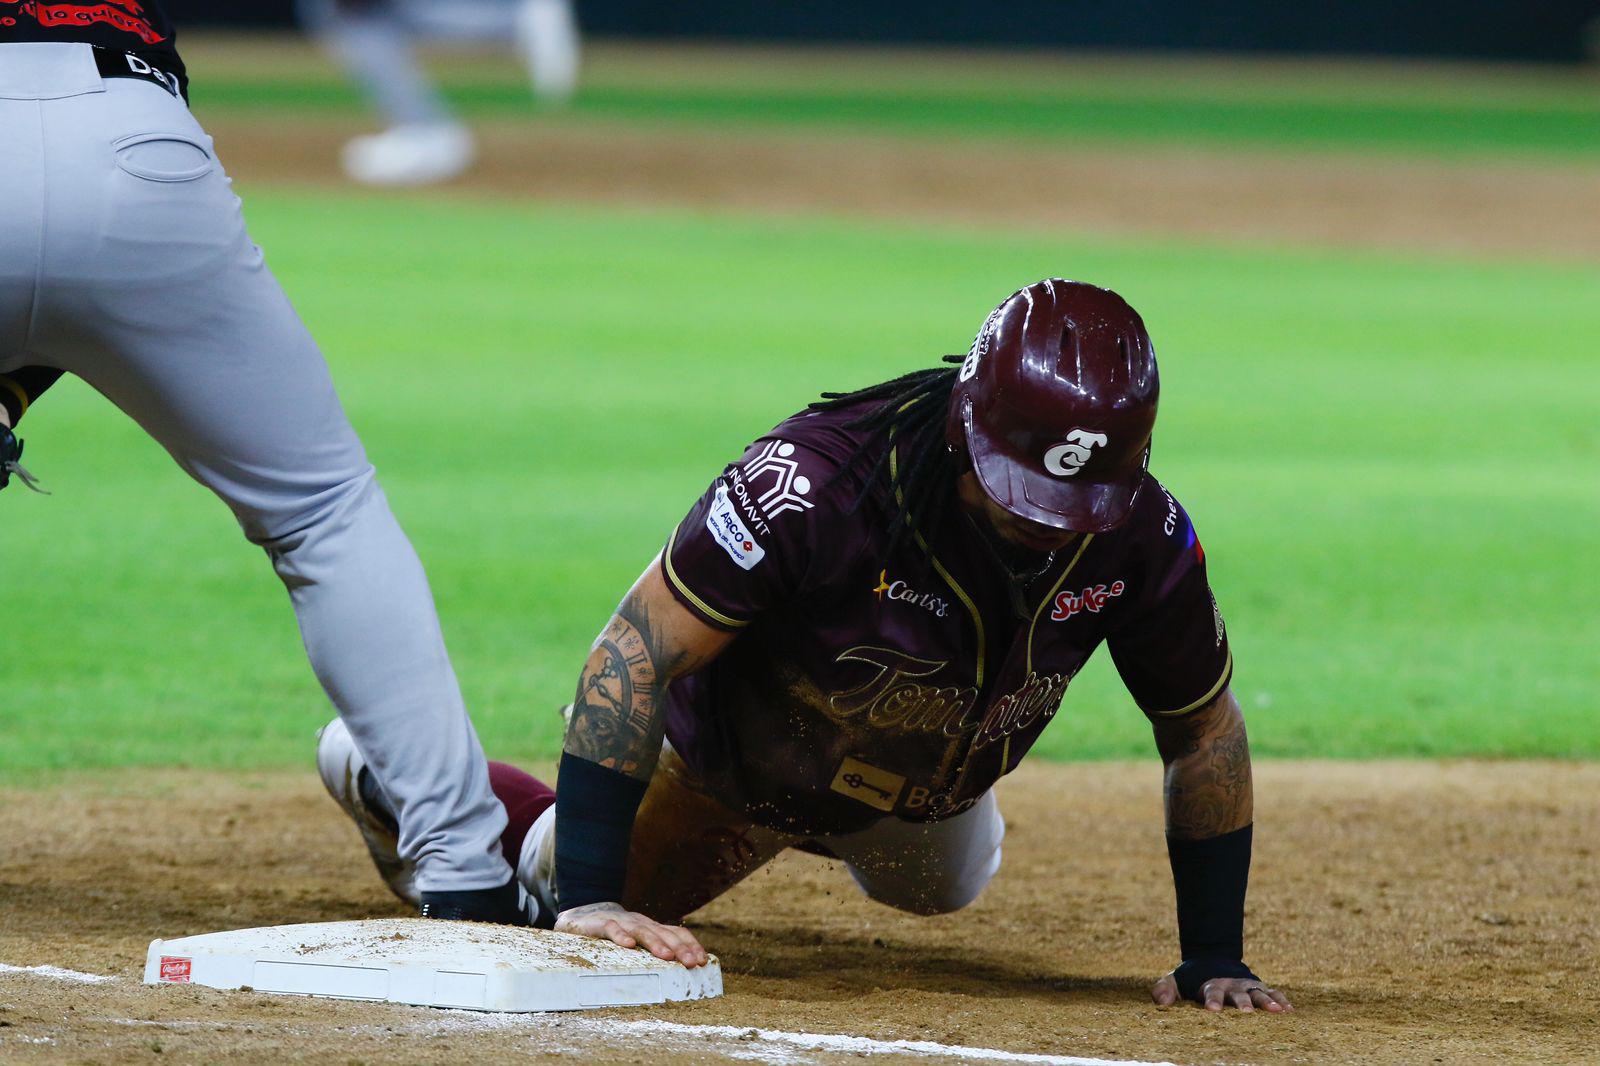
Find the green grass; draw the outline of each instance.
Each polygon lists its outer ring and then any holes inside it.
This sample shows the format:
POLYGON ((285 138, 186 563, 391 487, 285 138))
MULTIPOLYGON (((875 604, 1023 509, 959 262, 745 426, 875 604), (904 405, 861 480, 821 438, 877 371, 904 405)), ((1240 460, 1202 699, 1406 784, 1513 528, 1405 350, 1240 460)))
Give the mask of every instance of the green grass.
MULTIPOLYGON (((588 124, 601 120, 651 126, 752 131, 841 130, 867 134, 1014 141, 1069 147, 1093 142, 1302 151, 1332 150, 1465 158, 1511 156, 1578 161, 1600 157, 1600 99, 1591 80, 1578 76, 1466 67, 1409 68, 1374 64, 1315 66, 1151 58, 1137 61, 1089 56, 911 53, 835 50, 683 52, 603 47, 586 68, 583 87, 571 108, 552 112, 534 106, 521 70, 504 55, 444 58, 438 64, 442 88, 467 116, 588 124)), ((295 42, 268 45, 271 62, 238 50, 237 42, 200 40, 190 51, 195 106, 201 114, 366 114, 357 89, 295 42)))
MULTIPOLYGON (((659 127, 673 125, 742 130, 847 130, 938 137, 1023 138, 1038 144, 1120 142, 1397 152, 1447 156, 1518 154, 1592 159, 1600 155, 1600 108, 1507 108, 1433 102, 1348 103, 1344 102, 1199 99, 1160 95, 1132 98, 1087 92, 1049 97, 1017 92, 725 91, 664 87, 632 89, 587 88, 570 109, 542 120, 583 123, 603 118, 659 127)), ((223 82, 197 89, 199 106, 209 112, 250 110, 347 111, 360 105, 352 89, 333 84, 223 82)), ((448 99, 468 117, 508 117, 537 115, 523 86, 448 85, 448 99)))
MULTIPOLYGON (((1117 287, 1143 311, 1159 344, 1165 388, 1154 466, 1196 516, 1236 646, 1237 682, 1258 753, 1277 756, 1599 755, 1600 627, 1592 600, 1600 537, 1599 451, 1600 270, 1523 265, 1489 267, 1353 254, 1242 250, 1123 239, 1100 241, 670 212, 608 212, 255 190, 247 195, 254 233, 326 351, 395 506, 430 569, 455 661, 491 753, 515 757, 550 753, 582 653, 620 594, 702 486, 746 441, 823 389, 864 383, 963 348, 991 305, 1020 283, 1058 271, 1117 287)), ((24 422, 31 463, 56 495, 3 494, 7 570, 0 773, 132 764, 303 765, 327 708, 301 656, 288 604, 263 558, 240 539, 230 517, 130 424, 80 385, 64 384, 24 422)), ((1101 656, 1076 684, 1039 750, 1060 758, 1146 754, 1149 734, 1101 656)))
MULTIPOLYGON (((1356 68, 1338 78, 1297 78, 1290 74, 1199 78, 1166 73, 1159 61, 1071 78, 1073 58, 1059 58, 1060 73, 1040 80, 1040 61, 1026 67, 1035 78, 1006 78, 986 70, 977 78, 957 63, 941 78, 938 64, 922 64, 922 77, 905 77, 891 63, 880 75, 850 63, 841 75, 829 68, 829 52, 819 55, 819 76, 798 81, 792 69, 740 70, 736 79, 714 66, 707 73, 677 68, 651 78, 648 57, 626 53, 593 71, 571 108, 545 113, 534 106, 520 72, 500 57, 472 69, 446 64, 441 83, 452 103, 471 118, 520 117, 559 123, 621 122, 647 126, 752 131, 817 130, 1079 146, 1084 142, 1290 150, 1350 150, 1430 157, 1523 157, 1592 160, 1600 156, 1600 103, 1593 86, 1578 81, 1484 93, 1467 73, 1417 86, 1365 85, 1374 76, 1356 68)), ((202 60, 193 91, 199 114, 355 114, 366 111, 360 94, 332 70, 314 67, 287 75, 259 69, 234 70, 202 60)))
MULTIPOLYGON (((1437 101, 1368 103, 1307 100, 1189 98, 1183 95, 1113 96, 1090 90, 1052 95, 985 91, 951 92, 816 91, 775 89, 727 91, 666 86, 649 88, 601 87, 586 89, 567 111, 539 116, 543 121, 580 122, 618 120, 660 127, 674 125, 747 130, 847 130, 938 137, 1024 138, 1034 143, 1119 142, 1301 149, 1332 149, 1449 156, 1516 154, 1592 159, 1600 155, 1600 107, 1532 106, 1515 108, 1437 101)), ((355 111, 362 103, 352 89, 339 83, 213 81, 196 88, 196 105, 204 113, 296 110, 308 113, 355 111)), ((448 99, 468 117, 539 117, 523 86, 446 83, 448 99)))

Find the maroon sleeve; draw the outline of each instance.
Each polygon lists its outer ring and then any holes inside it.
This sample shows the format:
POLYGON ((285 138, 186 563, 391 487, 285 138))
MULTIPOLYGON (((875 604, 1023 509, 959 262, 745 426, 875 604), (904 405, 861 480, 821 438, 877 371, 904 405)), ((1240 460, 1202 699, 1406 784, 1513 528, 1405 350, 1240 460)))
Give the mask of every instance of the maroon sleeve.
POLYGON ((851 509, 851 484, 836 483, 836 464, 812 449, 781 437, 766 437, 757 441, 715 480, 674 531, 662 556, 662 571, 670 589, 682 604, 710 625, 728 631, 738 630, 768 609, 821 588, 844 570, 863 547, 851 509))
POLYGON ((1140 589, 1127 615, 1108 636, 1109 649, 1120 675, 1137 704, 1150 717, 1174 717, 1197 710, 1214 700, 1231 681, 1232 659, 1226 629, 1208 582, 1204 551, 1185 511, 1153 477, 1148 484, 1153 499, 1141 502, 1133 520, 1142 523, 1135 532, 1141 556, 1140 589))

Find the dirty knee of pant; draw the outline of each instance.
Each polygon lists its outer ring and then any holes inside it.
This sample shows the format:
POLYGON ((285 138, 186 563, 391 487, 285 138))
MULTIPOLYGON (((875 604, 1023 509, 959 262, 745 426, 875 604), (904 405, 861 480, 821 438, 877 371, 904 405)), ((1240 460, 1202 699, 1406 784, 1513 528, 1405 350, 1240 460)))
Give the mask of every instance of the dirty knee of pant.
POLYGON ((986 886, 981 886, 977 892, 953 892, 936 895, 918 894, 913 896, 868 893, 869 898, 900 911, 923 917, 929 917, 953 913, 963 909, 972 903, 986 886))
POLYGON ((868 898, 901 911, 921 916, 948 914, 965 908, 981 895, 1001 866, 1001 848, 982 849, 981 854, 951 855, 943 862, 929 862, 931 856, 919 856, 902 866, 879 865, 849 867, 853 880, 868 898))

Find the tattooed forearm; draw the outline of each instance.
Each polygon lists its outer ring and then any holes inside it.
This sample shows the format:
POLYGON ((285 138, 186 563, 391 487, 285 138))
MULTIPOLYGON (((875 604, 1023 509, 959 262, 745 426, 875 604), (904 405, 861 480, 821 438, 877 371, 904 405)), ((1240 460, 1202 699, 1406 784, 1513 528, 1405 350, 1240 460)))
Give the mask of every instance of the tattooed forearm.
POLYGON ((1186 839, 1207 839, 1247 826, 1253 820, 1253 794, 1250 756, 1244 721, 1235 699, 1226 691, 1213 704, 1179 721, 1155 723, 1157 744, 1166 765, 1165 796, 1167 831, 1171 836, 1186 839))
POLYGON ((663 646, 667 643, 652 623, 651 610, 641 597, 630 593, 594 645, 581 675, 564 746, 564 751, 645 781, 649 779, 660 752, 665 720, 659 709, 662 695, 686 656, 663 646))

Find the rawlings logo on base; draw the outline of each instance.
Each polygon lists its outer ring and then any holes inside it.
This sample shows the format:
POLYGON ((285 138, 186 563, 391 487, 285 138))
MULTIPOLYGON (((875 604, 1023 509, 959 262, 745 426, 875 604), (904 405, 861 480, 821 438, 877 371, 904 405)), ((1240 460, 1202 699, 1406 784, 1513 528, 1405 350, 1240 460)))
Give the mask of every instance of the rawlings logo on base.
POLYGON ((184 957, 161 956, 159 963, 159 981, 169 983, 187 983, 191 982, 192 959, 184 957))

